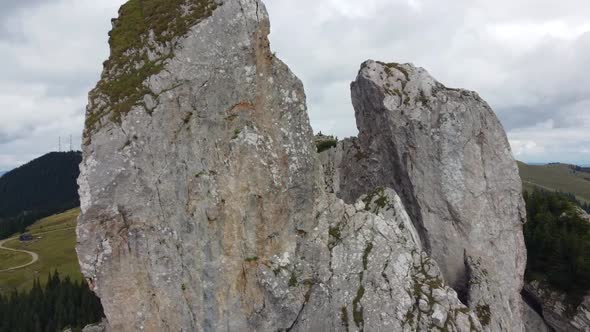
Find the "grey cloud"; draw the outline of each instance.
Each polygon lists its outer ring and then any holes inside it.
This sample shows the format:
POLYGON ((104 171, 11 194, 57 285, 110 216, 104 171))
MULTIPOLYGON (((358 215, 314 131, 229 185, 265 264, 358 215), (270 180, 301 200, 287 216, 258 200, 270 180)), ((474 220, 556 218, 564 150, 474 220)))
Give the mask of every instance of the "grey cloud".
MULTIPOLYGON (((444 84, 478 91, 495 109, 523 157, 537 160, 557 156, 556 151, 571 151, 590 162, 590 156, 580 152, 590 144, 580 133, 590 130, 590 77, 584 70, 590 57, 590 1, 523 0, 519 1, 453 0, 442 3, 437 0, 269 0, 265 3, 271 14, 271 47, 305 83, 312 125, 316 131, 331 132, 341 137, 353 135, 357 132, 350 97, 349 83, 356 76, 360 63, 368 59, 413 63, 425 68, 444 84), (574 33, 585 26, 589 32, 573 38, 574 33), (552 143, 543 137, 563 137, 552 143), (552 127, 547 129, 541 125, 550 122, 552 127)), ((27 0, 23 1, 7 0, 0 5, 0 51, 2 55, 0 86, 12 86, 13 90, 42 89, 44 93, 31 96, 23 93, 21 104, 33 99, 43 119, 51 119, 61 113, 62 123, 74 115, 81 118, 55 130, 81 132, 83 110, 87 91, 93 87, 99 77, 102 62, 108 54, 107 37, 110 19, 124 0, 27 0), (79 100, 80 105, 72 105, 67 98, 79 100), (58 112, 65 106, 70 112, 58 112)), ((15 156, 4 160, 22 160, 26 154, 39 153, 56 144, 43 142, 39 133, 49 130, 40 123, 23 116, 10 131, 0 131, 0 137, 12 143, 0 145, 0 156, 8 153, 15 156), (17 138, 16 132, 31 132, 37 134, 17 138)), ((7 118, 0 109, 0 124, 7 118)))
MULTIPOLYGON (((579 14, 581 7, 590 6, 577 1, 576 5, 556 8, 552 1, 544 1, 553 10, 537 10, 537 1, 531 7, 505 2, 453 1, 441 6, 439 1, 421 1, 421 10, 415 10, 402 1, 380 1, 371 17, 357 18, 334 15, 320 23, 314 22, 314 17, 319 16, 314 10, 327 10, 304 2, 302 6, 311 9, 302 13, 292 7, 301 5, 277 1, 268 4, 272 14, 278 13, 273 26, 272 44, 305 82, 310 99, 311 118, 314 125, 338 121, 336 132, 341 135, 354 135, 352 109, 326 93, 326 86, 347 79, 351 81, 361 61, 372 58, 390 61, 411 62, 424 67, 447 85, 476 90, 492 103, 508 129, 521 128, 550 119, 561 125, 567 125, 570 106, 590 97, 590 82, 587 75, 581 70, 589 58, 587 36, 582 36, 574 41, 557 40, 549 36, 528 52, 513 49, 494 38, 485 28, 499 24, 530 24, 547 19, 569 18, 573 23, 585 17, 579 14), (294 30, 285 22, 303 20, 308 23, 294 30)), ((340 98, 348 101, 347 86, 341 85, 340 98)))
POLYGON ((5 15, 6 15, 12 11, 25 8, 34 6, 45 3, 55 2, 55 0, 3 0, 1 5, 0 6, 2 10, 1 12, 5 15))
POLYGON ((19 29, 17 20, 11 19, 20 12, 43 4, 47 4, 58 1, 56 0, 3 0, 0 4, 0 40, 12 41, 16 41, 25 37, 23 33, 19 29))
POLYGON ((27 128, 23 128, 23 130, 13 134, 0 131, 0 145, 6 145, 23 138, 24 137, 26 137, 26 133, 31 130, 31 127, 27 128))

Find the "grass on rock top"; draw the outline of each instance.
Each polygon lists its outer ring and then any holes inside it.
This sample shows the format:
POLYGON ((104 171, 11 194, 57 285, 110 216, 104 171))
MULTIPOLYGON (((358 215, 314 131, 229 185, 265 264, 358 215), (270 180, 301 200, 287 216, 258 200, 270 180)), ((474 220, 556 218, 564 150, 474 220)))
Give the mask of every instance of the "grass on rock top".
POLYGON ((140 104, 142 97, 151 92, 143 84, 149 77, 159 73, 163 68, 166 60, 171 59, 175 40, 188 32, 192 26, 211 15, 217 6, 214 0, 130 0, 119 9, 119 18, 113 22, 113 28, 109 35, 109 42, 111 50, 110 58, 104 63, 104 69, 103 78, 91 94, 91 98, 100 96, 106 98, 107 104, 100 109, 95 109, 92 114, 88 115, 86 123, 86 136, 90 133, 101 118, 111 112, 111 121, 119 121, 122 114, 129 112, 133 106, 140 104), (165 50, 152 59, 148 58, 148 52, 155 52, 157 47, 165 50))
POLYGON ((410 81, 410 75, 409 73, 401 64, 397 63, 387 63, 379 61, 377 61, 377 63, 385 67, 385 71, 386 71, 388 75, 392 75, 392 69, 395 69, 401 72, 405 77, 406 81, 410 81))

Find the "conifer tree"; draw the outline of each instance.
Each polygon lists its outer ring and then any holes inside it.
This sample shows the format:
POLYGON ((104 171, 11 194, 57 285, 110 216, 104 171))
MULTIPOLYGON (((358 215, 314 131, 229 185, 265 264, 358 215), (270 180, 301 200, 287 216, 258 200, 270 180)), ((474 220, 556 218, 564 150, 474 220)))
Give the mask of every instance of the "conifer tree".
POLYGON ((30 291, 25 293, 14 290, 8 295, 0 295, 0 332, 27 332, 31 331, 38 332, 51 332, 60 331, 67 327, 79 329, 87 325, 100 321, 103 316, 103 311, 99 300, 89 289, 85 283, 73 282, 69 277, 61 278, 57 270, 47 275, 47 282, 44 289, 38 279, 34 281, 33 286, 30 291))

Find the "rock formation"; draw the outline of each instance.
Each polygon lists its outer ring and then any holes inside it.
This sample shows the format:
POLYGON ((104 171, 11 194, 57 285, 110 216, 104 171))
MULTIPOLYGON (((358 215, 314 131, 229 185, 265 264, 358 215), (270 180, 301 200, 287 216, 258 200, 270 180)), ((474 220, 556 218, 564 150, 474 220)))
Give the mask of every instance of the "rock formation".
MULTIPOLYGON (((475 249, 498 250, 498 256, 522 249, 506 240, 520 231, 511 206, 500 195, 493 201, 510 219, 501 221, 482 215, 480 224, 468 225, 460 218, 473 212, 453 211, 461 235, 453 238, 441 227, 449 240, 484 241, 464 248, 469 273, 471 310, 461 302, 456 291, 446 285, 449 271, 460 275, 460 268, 432 259, 424 249, 436 256, 434 239, 425 235, 428 230, 417 201, 409 201, 408 189, 392 181, 380 186, 360 187, 358 196, 345 202, 325 188, 324 170, 317 153, 309 123, 302 84, 270 50, 268 41, 269 21, 264 5, 259 0, 154 0, 150 2, 131 0, 123 6, 110 34, 111 54, 97 87, 90 93, 85 132, 84 157, 79 180, 82 212, 77 230, 79 259, 83 274, 102 301, 111 331, 380 331, 482 331, 485 325, 513 331, 520 327, 519 302, 503 291, 520 287, 511 277, 522 272, 514 252, 504 259, 492 260, 475 249), (491 280, 507 283, 500 291, 491 280), (496 270, 498 260, 504 263, 505 270, 496 270), (499 297, 496 302, 488 301, 488 295, 499 297)), ((496 159, 485 161, 488 183, 478 193, 486 197, 512 191, 510 164, 501 148, 496 159), (507 178, 499 178, 489 163, 508 167, 507 178)), ((434 177, 423 179, 429 194, 450 189, 434 177)), ((472 184, 451 190, 455 199, 474 194, 472 184)), ((464 207, 487 213, 490 205, 474 206, 472 201, 464 207)), ((483 142, 498 137, 481 127, 483 142)), ((420 77, 407 85, 427 84, 420 77)), ((333 171, 343 166, 330 158, 333 171)), ((358 161, 372 160, 360 155, 358 161)))
POLYGON ((539 305, 542 312, 543 318, 546 323, 557 332, 585 332, 590 331, 590 295, 586 295, 579 304, 573 305, 569 303, 566 295, 558 291, 552 290, 550 286, 541 283, 537 281, 533 281, 525 285, 525 289, 528 295, 532 297, 535 303, 539 305))
MULTIPOLYGON (((104 332, 107 328, 108 323, 104 320, 100 322, 100 323, 88 325, 82 329, 82 332, 104 332)), ((71 328, 67 328, 62 332, 73 332, 71 328)))
POLYGON ((370 61, 363 64, 356 81, 351 85, 353 102, 360 137, 346 140, 322 158, 325 168, 332 171, 327 174, 327 187, 349 203, 376 187, 391 187, 399 193, 419 233, 425 249, 440 265, 445 278, 469 305, 478 313, 485 327, 493 331, 522 329, 522 306, 520 294, 526 258, 522 229, 525 213, 521 184, 516 164, 512 156, 505 132, 491 109, 475 92, 447 88, 435 80, 423 69, 408 65, 370 61))
POLYGON ((545 322, 545 320, 531 307, 525 303, 524 319, 525 331, 528 332, 551 332, 552 330, 545 322))

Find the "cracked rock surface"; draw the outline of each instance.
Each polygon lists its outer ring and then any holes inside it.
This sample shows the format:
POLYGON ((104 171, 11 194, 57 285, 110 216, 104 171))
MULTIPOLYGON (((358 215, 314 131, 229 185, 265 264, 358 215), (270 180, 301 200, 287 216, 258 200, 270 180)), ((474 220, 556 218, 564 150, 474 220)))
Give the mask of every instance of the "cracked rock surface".
MULTIPOLYGON (((267 37, 270 27, 265 7, 259 0, 229 0, 221 1, 189 0, 177 11, 194 19, 197 8, 206 14, 179 36, 157 36, 151 29, 141 36, 142 49, 130 48, 123 53, 138 62, 106 68, 99 86, 90 94, 85 134, 84 157, 79 180, 82 212, 77 229, 79 265, 94 291, 100 296, 111 331, 482 331, 489 311, 497 308, 492 304, 471 309, 460 302, 458 293, 446 284, 445 268, 425 251, 432 247, 412 220, 415 210, 406 210, 404 198, 387 184, 366 190, 345 203, 327 186, 322 164, 314 146, 302 84, 270 50, 267 37), (120 91, 134 91, 128 97, 100 88, 105 86, 118 87, 120 91), (136 79, 146 76, 137 87, 136 79)), ((476 293, 505 296, 486 286, 487 261, 472 253, 466 257, 475 277, 482 280, 476 293)), ((127 25, 128 6, 115 25, 127 25)))
MULTIPOLYGON (((109 322, 114 331, 138 331, 253 330, 255 313, 276 309, 267 304, 267 294, 257 280, 258 266, 270 257, 295 250, 301 233, 314 227, 317 165, 301 82, 270 51, 268 43, 269 23, 265 7, 257 0, 232 0, 221 2, 213 12, 169 45, 156 45, 156 53, 166 53, 161 48, 174 47, 173 54, 158 74, 152 75, 142 84, 149 91, 139 103, 117 121, 107 114, 95 128, 86 128, 88 142, 84 147, 84 159, 79 180, 82 212, 78 228, 78 254, 83 272, 102 301, 109 322)), ((101 97, 92 92, 87 114, 88 120, 104 108, 101 97)), ((284 308, 277 326, 288 327, 290 311, 284 308)), ((118 23, 124 25, 127 17, 121 16, 118 23)), ((113 79, 107 71, 102 80, 113 79)))
POLYGON ((528 294, 533 297, 536 303, 540 306, 544 321, 554 330, 558 332, 586 332, 590 331, 590 295, 586 294, 575 307, 567 301, 567 295, 559 291, 552 289, 549 285, 535 281, 525 284, 525 289, 528 294))
POLYGON ((526 219, 520 178, 505 132, 492 110, 475 92, 444 87, 424 70, 413 65, 367 61, 362 65, 357 78, 351 87, 359 134, 358 138, 346 139, 335 148, 323 153, 321 159, 327 173, 325 187, 350 204, 363 194, 378 187, 390 187, 398 192, 421 238, 423 247, 439 265, 446 281, 460 293, 460 298, 478 314, 485 329, 492 331, 521 331, 523 308, 520 297, 526 260, 522 226, 526 219))

